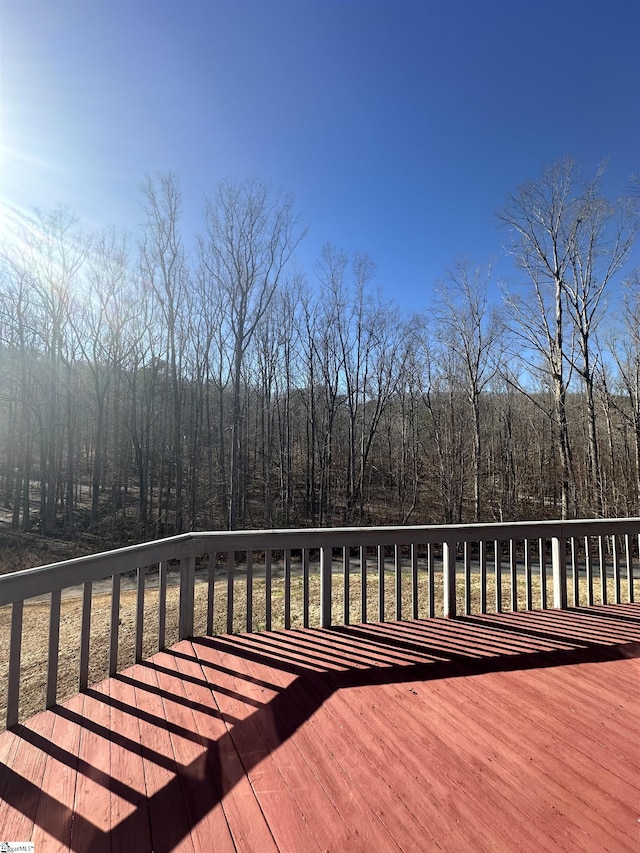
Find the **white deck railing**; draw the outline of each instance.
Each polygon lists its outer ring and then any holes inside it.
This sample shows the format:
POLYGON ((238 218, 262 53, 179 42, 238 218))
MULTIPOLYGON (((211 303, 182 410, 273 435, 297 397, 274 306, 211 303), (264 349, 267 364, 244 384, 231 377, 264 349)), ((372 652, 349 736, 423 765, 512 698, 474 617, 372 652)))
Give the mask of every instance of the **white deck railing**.
POLYGON ((187 534, 0 576, 0 606, 11 606, 6 719, 7 728, 17 723, 20 693, 24 603, 33 597, 50 596, 46 691, 46 707, 54 706, 57 698, 62 590, 80 586, 82 598, 78 686, 81 692, 88 687, 93 584, 106 579, 111 582, 109 674, 117 672, 122 577, 136 575, 135 661, 142 660, 145 583, 149 566, 158 567, 157 646, 165 648, 168 566, 173 560, 179 563, 179 606, 178 637, 193 636, 197 559, 205 567, 207 635, 214 632, 214 591, 221 582, 226 584, 226 631, 234 631, 234 607, 239 603, 237 557, 241 555, 246 631, 254 630, 254 579, 260 577, 264 590, 260 623, 271 630, 275 555, 281 556, 277 581, 283 596, 283 628, 291 628, 291 589, 294 570, 302 585, 302 625, 309 627, 311 606, 319 607, 320 626, 352 622, 353 587, 358 584, 357 621, 384 621, 390 592, 388 579, 393 578, 393 613, 396 620, 475 612, 504 611, 503 590, 508 589, 508 609, 517 610, 520 598, 526 609, 569 606, 594 603, 594 586, 599 603, 607 604, 610 586, 614 603, 634 600, 634 583, 639 586, 638 554, 640 546, 640 518, 627 519, 532 522, 474 525, 213 532, 187 534), (332 599, 338 588, 342 613, 335 612, 332 599), (373 585, 377 586, 376 605, 372 609, 369 594, 373 585), (314 574, 319 576, 319 585, 309 583, 314 574), (402 598, 408 583, 411 592, 402 598))

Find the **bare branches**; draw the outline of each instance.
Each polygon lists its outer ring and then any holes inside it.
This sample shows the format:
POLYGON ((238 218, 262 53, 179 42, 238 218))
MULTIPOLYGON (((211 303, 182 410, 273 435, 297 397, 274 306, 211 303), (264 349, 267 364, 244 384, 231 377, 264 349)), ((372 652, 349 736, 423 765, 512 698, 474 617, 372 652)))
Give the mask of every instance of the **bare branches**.
POLYGON ((232 530, 240 523, 240 438, 242 414, 241 401, 241 377, 245 354, 260 322, 270 306, 286 265, 304 234, 299 227, 299 218, 294 214, 292 197, 273 190, 268 184, 252 179, 241 182, 228 180, 220 183, 214 202, 207 202, 205 214, 207 234, 201 245, 202 264, 209 277, 211 287, 217 291, 222 318, 230 330, 232 341, 233 422, 231 446, 228 524, 232 530))

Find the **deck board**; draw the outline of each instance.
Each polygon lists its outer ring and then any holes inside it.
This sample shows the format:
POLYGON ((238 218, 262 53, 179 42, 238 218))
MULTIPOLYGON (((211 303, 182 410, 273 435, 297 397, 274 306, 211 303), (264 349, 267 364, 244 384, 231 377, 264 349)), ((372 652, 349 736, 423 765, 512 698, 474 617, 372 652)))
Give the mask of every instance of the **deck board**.
MULTIPOLYGON (((277 846, 281 849, 301 849, 308 845, 313 850, 321 850, 320 845, 309 826, 307 813, 310 805, 305 796, 305 789, 297 792, 295 786, 296 776, 290 771, 290 766, 300 765, 301 760, 290 738, 282 739, 279 734, 275 714, 270 708, 271 703, 269 695, 256 695, 255 684, 242 677, 242 662, 225 652, 225 644, 214 641, 198 646, 198 657, 218 668, 212 685, 221 711, 235 718, 236 723, 230 730, 230 735, 277 846)), ((325 804, 320 800, 320 809, 325 804)))
MULTIPOLYGON (((33 838, 36 847, 50 851, 64 851, 70 847, 78 767, 77 755, 78 755, 81 732, 80 726, 62 716, 55 716, 50 741, 60 749, 59 755, 49 754, 45 756, 45 765, 38 808, 35 818, 33 838), (55 834, 51 833, 55 827, 55 834)), ((70 710, 81 713, 84 702, 83 695, 77 695, 68 701, 70 710)))
POLYGON ((182 778, 174 751, 169 728, 175 731, 173 721, 167 720, 163 699, 155 670, 149 666, 136 665, 131 676, 139 683, 135 688, 136 707, 144 712, 139 721, 141 742, 143 748, 143 765, 150 820, 153 849, 159 851, 177 850, 186 853, 193 853, 194 847, 184 797, 182 778))
POLYGON ((114 779, 119 781, 119 787, 112 785, 110 798, 111 820, 111 841, 113 853, 127 853, 131 850, 152 850, 150 825, 147 801, 139 723, 136 708, 134 687, 125 680, 117 677, 111 680, 109 693, 111 702, 111 736, 110 749, 111 771, 114 779))
MULTIPOLYGON (((48 754, 47 749, 50 742, 55 718, 48 714, 41 712, 14 729, 20 738, 12 751, 11 760, 1 769, 6 770, 7 778, 4 785, 0 785, 2 792, 2 839, 30 839, 34 833, 35 821, 43 797, 48 796, 42 793, 42 785, 48 754)), ((59 829, 54 834, 63 833, 59 829)))
POLYGON ((228 823, 233 841, 238 850, 271 852, 277 849, 268 825, 258 804, 235 747, 229 735, 227 723, 232 725, 234 721, 225 718, 214 695, 201 662, 196 656, 190 643, 184 642, 174 648, 172 656, 177 669, 181 674, 186 695, 192 705, 195 727, 202 743, 205 748, 210 777, 214 786, 211 792, 213 807, 221 807, 228 823))
MULTIPOLYGON (((302 727, 292 733, 291 737, 281 744, 281 733, 291 721, 283 718, 276 699, 293 684, 293 677, 278 678, 278 672, 273 670, 266 672, 247 666, 246 662, 235 659, 239 676, 247 676, 243 680, 243 688, 245 695, 264 703, 271 703, 273 714, 256 720, 257 732, 272 755, 284 783, 292 794, 295 805, 321 850, 332 843, 345 850, 364 850, 362 846, 350 837, 348 828, 335 806, 327 786, 322 784, 323 772, 321 765, 329 760, 325 750, 320 748, 314 733, 302 727), (269 686, 260 676, 270 677, 274 682, 269 686)), ((307 720, 313 713, 314 706, 299 698, 295 706, 295 715, 307 720)), ((265 815, 269 821, 269 804, 259 796, 265 815)), ((220 661, 228 665, 230 659, 222 654, 220 661)), ((338 788, 338 774, 333 774, 332 780, 338 788)))
MULTIPOLYGON (((527 738, 524 743, 519 735, 518 716, 512 716, 493 700, 483 705, 477 701, 477 692, 471 697, 462 697, 456 703, 454 693, 443 684, 429 686, 429 708, 436 717, 444 721, 442 737, 449 742, 455 741, 456 752, 480 771, 476 779, 479 796, 485 807, 484 820, 488 822, 508 814, 512 830, 520 838, 532 829, 547 835, 537 839, 541 849, 548 849, 551 839, 566 841, 569 850, 579 841, 579 849, 598 849, 593 838, 602 840, 608 827, 599 828, 592 809, 566 789, 564 782, 567 778, 582 792, 592 787, 592 778, 582 778, 554 752, 553 757, 553 776, 549 777, 544 756, 550 745, 545 740, 541 745, 535 742, 535 726, 526 726, 527 738), (522 803, 522 789, 536 792, 532 803, 522 803), (501 809, 495 795, 505 798, 505 806, 501 809), (509 718, 516 723, 512 728, 508 724, 509 718), (493 799, 488 798, 488 788, 492 791, 493 799)), ((424 715, 422 709, 417 715, 416 724, 424 715)), ((487 676, 485 683, 493 677, 487 676)))
POLYGON ((195 720, 173 655, 162 655, 162 668, 157 669, 158 686, 165 694, 163 702, 166 719, 173 724, 174 728, 170 735, 177 765, 190 770, 180 774, 181 786, 194 848, 198 850, 210 848, 220 852, 233 851, 235 847, 220 799, 219 791, 210 775, 206 748, 198 736, 194 736, 196 729, 195 720))
POLYGON ((106 680, 84 695, 81 731, 79 741, 78 763, 83 767, 77 775, 71 845, 76 850, 91 850, 97 853, 107 853, 110 849, 111 811, 110 797, 113 778, 111 773, 110 738, 111 727, 110 708, 108 701, 110 683, 106 680), (76 822, 76 815, 81 819, 76 822))
POLYGON ((186 640, 0 735, 0 838, 36 841, 36 849, 68 851, 132 850, 231 851, 461 851, 637 851, 640 839, 640 604, 349 626, 186 640))

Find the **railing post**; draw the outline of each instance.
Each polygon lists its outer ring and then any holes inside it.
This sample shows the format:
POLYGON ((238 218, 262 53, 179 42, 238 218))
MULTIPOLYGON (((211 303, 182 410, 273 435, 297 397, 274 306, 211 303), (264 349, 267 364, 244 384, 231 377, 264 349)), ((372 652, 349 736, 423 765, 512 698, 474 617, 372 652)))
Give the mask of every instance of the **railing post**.
POLYGON ((618 538, 615 534, 611 536, 612 546, 613 578, 614 576, 614 598, 615 604, 621 604, 620 565, 618 543, 618 538))
POLYGON ((604 536, 599 534, 598 539, 599 567, 600 571, 601 599, 601 604, 605 606, 608 602, 607 577, 606 562, 606 557, 604 545, 604 536))
POLYGON ((360 620, 363 624, 367 622, 367 551, 366 546, 360 546, 360 563, 361 585, 361 607, 360 620))
POLYGON ((195 566, 195 557, 183 557, 180 561, 181 578, 180 581, 180 602, 179 625, 179 639, 184 639, 193 636, 194 606, 195 566))
POLYGON ((265 552, 265 626, 267 631, 271 631, 272 627, 272 551, 268 548, 265 552))
POLYGON ((480 580, 480 612, 483 614, 487 613, 487 551, 486 542, 483 538, 479 543, 480 580))
POLYGON ((159 561, 159 602, 158 625, 158 650, 161 651, 165 649, 166 643, 166 608, 167 586, 167 579, 168 565, 166 560, 159 561))
POLYGON ((591 543, 589 535, 584 537, 585 549, 585 563, 587 586, 587 605, 592 606, 594 602, 593 587, 593 569, 591 557, 591 543))
POLYGON ((456 543, 452 543, 445 541, 443 544, 443 578, 444 600, 444 617, 456 617, 456 543))
POLYGON ((417 620, 419 611, 418 606, 419 603, 418 598, 418 545, 411 543, 411 571, 412 581, 411 585, 412 599, 412 619, 417 620))
POLYGON ((234 620, 234 598, 235 558, 235 551, 229 551, 227 555, 227 633, 232 635, 234 620))
POLYGON ((109 675, 112 676, 116 674, 118 666, 119 627, 120 621, 121 573, 112 575, 112 594, 110 624, 109 670, 109 675))
POLYGON ((57 699, 57 684, 59 657, 60 625, 61 590, 57 590, 51 593, 50 612, 49 638, 47 683, 46 692, 46 709, 54 707, 57 699))
POLYGON ((540 591, 540 605, 543 610, 547 609, 547 579, 546 556, 546 543, 544 538, 538 538, 539 555, 538 553, 539 561, 540 591))
POLYGON ((304 547, 302 556, 303 574, 303 628, 309 628, 309 578, 310 562, 309 549, 304 547))
POLYGON ((502 564, 501 541, 495 538, 494 543, 494 572, 495 594, 495 608, 497 613, 502 613, 502 564))
POLYGON ((343 547, 342 551, 343 553, 343 621, 344 625, 350 625, 350 547, 343 547))
POLYGON ((427 548, 428 580, 428 614, 429 618, 433 618, 435 615, 435 559, 433 543, 428 543, 427 548))
POLYGON ((553 588, 554 608, 561 609, 567 609, 568 604, 567 600, 566 569, 566 540, 564 536, 556 536, 552 538, 552 560, 553 588))
POLYGON ((79 688, 81 692, 86 690, 88 686, 89 666, 90 636, 92 597, 92 589, 93 585, 91 581, 86 581, 83 586, 83 595, 80 648, 79 683, 79 688))
POLYGON ((207 604, 207 622, 206 633, 208 637, 214 635, 214 614, 215 592, 215 575, 217 555, 217 551, 210 551, 208 555, 208 581, 207 604))
POLYGON ((532 563, 531 540, 527 538, 524 541, 524 555, 525 577, 525 609, 529 610, 533 609, 533 605, 532 601, 533 597, 532 578, 532 563))
POLYGON ((385 547, 379 544, 377 547, 378 575, 378 618, 379 622, 384 622, 385 618, 385 547))
POLYGON ((320 583, 321 589, 320 616, 321 626, 324 628, 330 627, 332 619, 331 605, 332 559, 332 547, 321 546, 320 551, 320 583))
POLYGON ((145 585, 146 573, 146 567, 138 567, 137 572, 136 599, 135 655, 135 662, 138 663, 142 661, 143 655, 144 613, 145 585))
POLYGON ((247 549, 246 554, 246 606, 247 610, 246 625, 247 632, 253 632, 253 552, 247 549))
POLYGON ((397 543, 394 547, 394 560, 395 582, 395 618, 398 622, 402 620, 402 565, 401 548, 397 543))
POLYGON ((23 612, 24 602, 22 600, 13 602, 10 636, 9 662, 7 696, 6 727, 8 729, 17 724, 19 716, 19 698, 20 688, 23 612))

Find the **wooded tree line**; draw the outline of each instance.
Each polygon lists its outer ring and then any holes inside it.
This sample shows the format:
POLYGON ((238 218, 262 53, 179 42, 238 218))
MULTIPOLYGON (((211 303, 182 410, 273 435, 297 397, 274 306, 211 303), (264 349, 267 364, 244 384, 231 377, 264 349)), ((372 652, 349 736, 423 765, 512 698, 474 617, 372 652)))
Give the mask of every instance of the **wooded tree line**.
POLYGON ((290 197, 257 180, 222 182, 206 207, 196 249, 188 252, 181 224, 182 206, 178 180, 171 174, 148 177, 140 187, 146 227, 138 247, 114 230, 88 237, 68 209, 35 214, 4 238, 0 260, 0 499, 16 528, 69 535, 87 528, 116 543, 199 529, 449 522, 583 516, 637 515, 640 492, 640 275, 628 264, 638 224, 637 197, 613 203, 601 194, 602 170, 585 182, 572 162, 562 160, 513 193, 498 214, 519 275, 500 292, 490 270, 459 259, 444 276, 424 313, 401 312, 376 289, 373 260, 326 245, 313 270, 301 272, 292 259, 304 232, 290 197))

